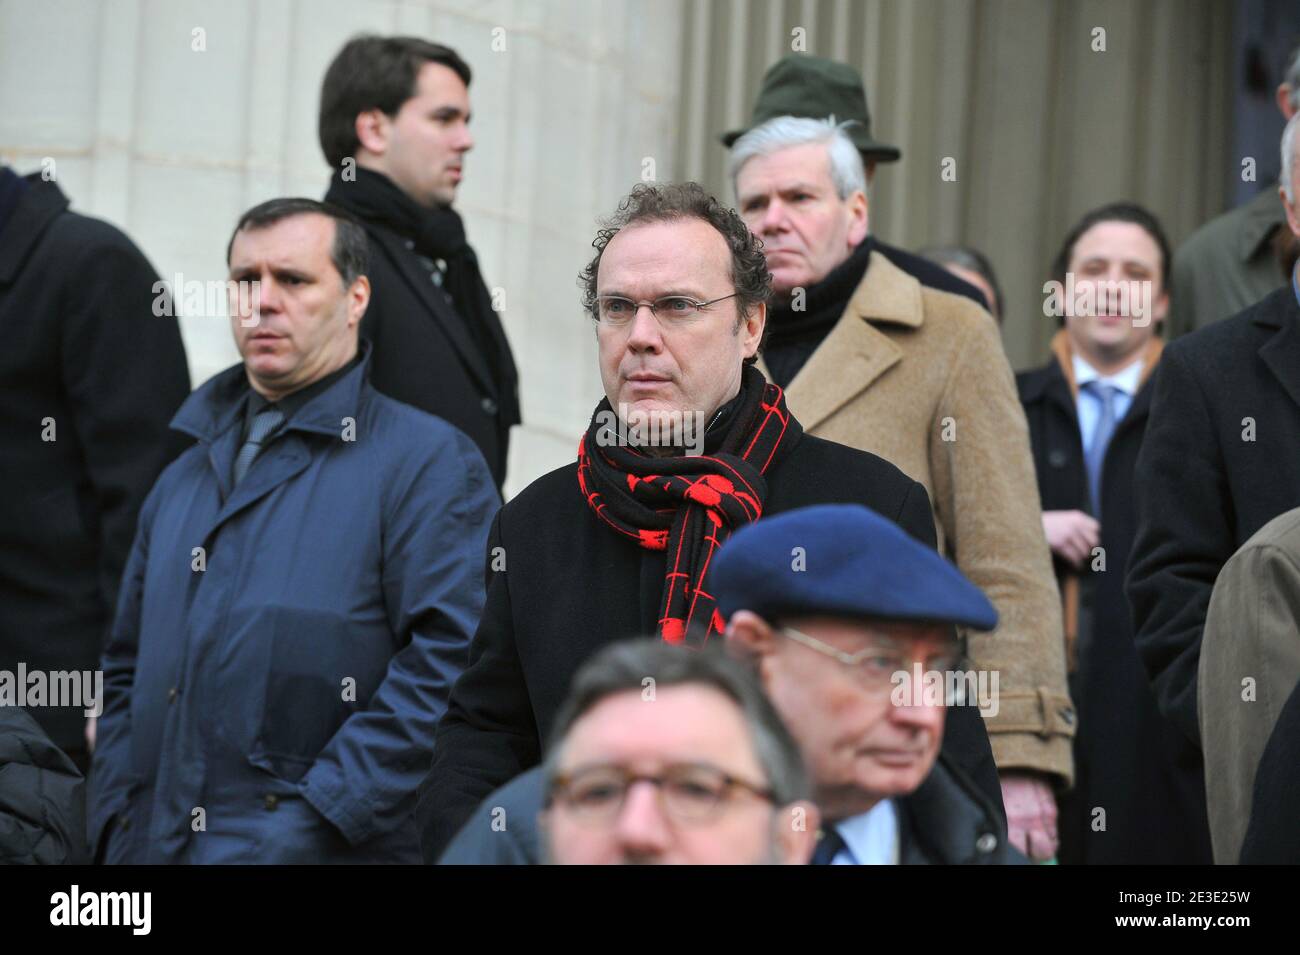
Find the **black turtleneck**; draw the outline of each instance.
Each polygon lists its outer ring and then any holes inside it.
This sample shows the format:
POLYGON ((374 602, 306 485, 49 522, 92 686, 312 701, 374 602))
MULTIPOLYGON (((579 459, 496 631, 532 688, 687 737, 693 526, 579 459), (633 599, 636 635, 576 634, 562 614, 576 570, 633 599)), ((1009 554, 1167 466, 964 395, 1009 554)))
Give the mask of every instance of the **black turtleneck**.
POLYGON ((800 312, 792 309, 793 299, 773 304, 768 311, 769 336, 763 351, 764 360, 775 384, 786 388, 843 314, 849 300, 865 274, 875 241, 869 236, 845 260, 820 281, 805 289, 800 312))

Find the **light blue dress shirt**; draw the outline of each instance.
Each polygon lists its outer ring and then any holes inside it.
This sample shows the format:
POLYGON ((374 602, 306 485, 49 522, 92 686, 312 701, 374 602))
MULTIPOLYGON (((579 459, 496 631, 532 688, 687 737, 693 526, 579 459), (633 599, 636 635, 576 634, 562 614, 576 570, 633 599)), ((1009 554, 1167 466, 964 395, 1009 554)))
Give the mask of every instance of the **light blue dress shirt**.
POLYGON ((893 800, 885 799, 867 812, 836 823, 835 827, 846 846, 832 860, 831 865, 898 865, 900 855, 898 818, 893 800))
POLYGON ((1091 443, 1102 408, 1100 398, 1082 388, 1087 381, 1099 380, 1117 389, 1114 399, 1115 423, 1123 420, 1138 390, 1144 358, 1139 357, 1119 372, 1105 377, 1076 353, 1072 358, 1075 381, 1078 388, 1076 408, 1085 455, 1091 453, 1091 443))

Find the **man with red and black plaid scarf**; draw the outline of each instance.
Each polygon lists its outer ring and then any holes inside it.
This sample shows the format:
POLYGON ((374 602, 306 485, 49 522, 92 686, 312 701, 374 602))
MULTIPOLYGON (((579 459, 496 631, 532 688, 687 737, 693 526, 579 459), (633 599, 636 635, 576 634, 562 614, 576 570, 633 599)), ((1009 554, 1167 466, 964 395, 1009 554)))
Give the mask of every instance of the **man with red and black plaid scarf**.
MULTIPOLYGON (((434 761, 422 788, 418 815, 424 858, 432 863, 489 792, 540 762, 544 742, 574 673, 595 651, 615 640, 652 632, 688 652, 720 634, 722 622, 713 597, 700 586, 714 553, 736 529, 765 515, 819 503, 863 503, 933 547, 936 537, 925 488, 877 456, 807 435, 786 407, 784 393, 753 366, 764 336, 771 281, 761 246, 739 217, 695 184, 637 185, 593 243, 597 253, 582 274, 584 303, 595 325, 604 396, 578 446, 578 460, 535 481, 499 512, 488 539, 486 608, 471 647, 469 667, 456 684, 436 737, 434 761)), ((976 709, 955 707, 944 748, 1001 804, 989 742, 976 709)))

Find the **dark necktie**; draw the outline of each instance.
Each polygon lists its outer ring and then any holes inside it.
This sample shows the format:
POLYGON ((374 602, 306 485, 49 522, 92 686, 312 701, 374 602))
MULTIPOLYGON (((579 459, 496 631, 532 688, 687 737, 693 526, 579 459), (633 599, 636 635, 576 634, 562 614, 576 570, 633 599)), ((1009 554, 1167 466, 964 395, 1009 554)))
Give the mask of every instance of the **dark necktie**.
POLYGON ((846 843, 835 828, 828 828, 821 830, 816 848, 810 863, 812 865, 830 865, 839 852, 846 848, 846 843))
POLYGON ((236 485, 241 481, 262 449, 264 443, 280 426, 284 420, 284 415, 278 407, 270 406, 255 415, 252 421, 247 439, 241 447, 235 460, 234 471, 234 481, 236 485))
POLYGON ((1093 380, 1083 384, 1082 389, 1096 397, 1100 404, 1100 411, 1093 429, 1090 443, 1085 458, 1088 476, 1093 516, 1101 520, 1101 487, 1102 469, 1107 448, 1116 428, 1116 398, 1120 391, 1117 387, 1098 380, 1093 380))

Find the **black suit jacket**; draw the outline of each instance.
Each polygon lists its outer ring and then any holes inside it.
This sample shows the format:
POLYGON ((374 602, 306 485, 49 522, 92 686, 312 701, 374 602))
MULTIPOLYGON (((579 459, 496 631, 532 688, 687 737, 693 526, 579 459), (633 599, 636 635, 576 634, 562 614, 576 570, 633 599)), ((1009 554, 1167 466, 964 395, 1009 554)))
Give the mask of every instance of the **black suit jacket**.
MULTIPOLYGON (((190 392, 185 353, 170 298, 152 266, 127 236, 110 224, 74 213, 56 184, 31 175, 30 186, 0 234, 0 530, 0 670, 14 672, 19 661, 32 670, 93 670, 98 667, 103 637, 112 618, 120 580, 135 533, 138 510, 161 469, 187 442, 169 430, 169 421, 190 392)), ((84 707, 37 706, 30 713, 57 744, 85 764, 84 707)))
MULTIPOLYGON (((1083 568, 1081 582, 1090 602, 1089 626, 1078 634, 1077 669, 1070 674, 1070 688, 1080 719, 1074 743, 1076 778, 1074 789, 1061 800, 1059 861, 1069 864, 1211 864, 1201 753, 1160 713, 1135 645, 1128 601, 1123 590, 1127 560, 1134 537, 1137 464, 1149 418, 1154 379, 1147 378, 1112 435, 1102 467, 1101 545, 1107 559, 1103 570, 1093 571, 1091 561, 1083 568), (1103 832, 1092 828, 1094 807, 1105 807, 1107 826, 1103 832)), ((1044 367, 1016 375, 1027 420, 1043 510, 1091 510, 1083 448, 1074 398, 1057 356, 1044 367)), ((1058 580, 1075 571, 1054 556, 1058 580)))
POLYGON ((1236 316, 1180 338, 1166 349, 1156 376, 1150 420, 1136 469, 1137 532, 1126 586, 1133 610, 1138 650, 1153 681, 1159 705, 1187 737, 1199 746, 1196 681, 1202 631, 1214 582, 1225 561, 1271 518, 1300 505, 1300 307, 1289 284, 1236 316))
MULTIPOLYGON (((499 511, 488 541, 486 606, 470 650, 470 666, 456 683, 436 736, 434 760, 421 792, 417 815, 425 859, 432 864, 485 796, 539 762, 554 719, 576 670, 597 650, 616 639, 654 634, 665 574, 665 553, 644 550, 597 521, 579 490, 576 462, 538 479, 499 511)), ((767 515, 819 503, 862 503, 889 518, 932 547, 935 543, 934 525, 925 488, 879 457, 803 434, 793 449, 768 472, 767 515)), ((1000 808, 1001 795, 987 735, 975 706, 952 708, 943 746, 1000 808)))
MULTIPOLYGON (((500 381, 493 379, 489 364, 466 325, 428 269, 414 253, 414 243, 392 230, 370 221, 363 221, 370 247, 371 300, 361 324, 361 334, 373 343, 370 379, 375 388, 390 397, 440 417, 462 430, 478 445, 500 490, 506 473, 510 427, 520 422, 517 375, 509 345, 496 312, 489 312, 485 319, 501 370, 500 381)), ((347 208, 347 192, 331 196, 331 200, 347 208)))

